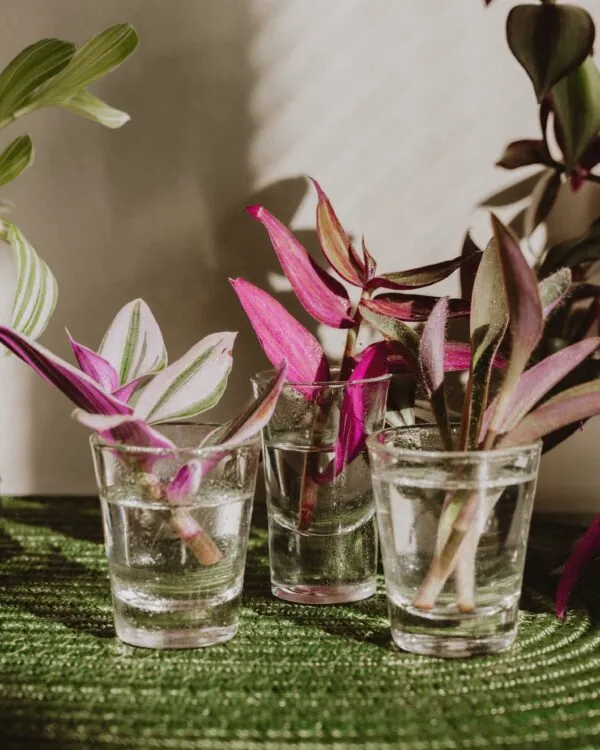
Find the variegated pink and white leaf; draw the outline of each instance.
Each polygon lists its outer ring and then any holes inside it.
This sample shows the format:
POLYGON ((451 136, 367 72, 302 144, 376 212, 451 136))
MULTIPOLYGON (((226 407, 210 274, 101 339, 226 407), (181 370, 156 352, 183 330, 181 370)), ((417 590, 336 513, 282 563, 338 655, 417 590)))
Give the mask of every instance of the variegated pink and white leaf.
POLYGON ((115 415, 92 414, 77 408, 72 415, 79 423, 96 432, 107 442, 124 444, 139 447, 145 447, 161 449, 175 449, 174 443, 133 414, 115 415))
POLYGON ((191 418, 215 406, 223 395, 232 364, 232 350, 236 334, 229 332, 210 334, 199 342, 178 360, 157 374, 142 391, 135 407, 136 416, 151 424, 163 423, 191 418))
POLYGON ((110 363, 119 374, 119 385, 124 385, 141 376, 156 373, 165 368, 167 363, 167 356, 161 331, 147 303, 141 299, 136 299, 124 306, 116 315, 101 343, 98 354, 110 363))

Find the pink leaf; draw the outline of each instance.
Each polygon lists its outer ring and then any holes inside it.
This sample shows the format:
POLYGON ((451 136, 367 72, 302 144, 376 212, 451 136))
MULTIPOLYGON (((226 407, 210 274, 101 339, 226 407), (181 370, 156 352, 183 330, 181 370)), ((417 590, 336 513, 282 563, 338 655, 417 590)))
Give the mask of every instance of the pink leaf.
POLYGON ((78 407, 89 412, 103 414, 132 414, 132 409, 128 406, 103 389, 90 377, 27 337, 5 326, 0 326, 0 343, 4 344, 9 350, 27 364, 45 380, 57 388, 78 407))
POLYGON ((355 325, 353 318, 349 315, 350 303, 346 289, 316 264, 307 252, 286 227, 264 208, 259 206, 248 206, 245 211, 262 223, 268 233, 283 270, 291 284, 295 294, 301 304, 317 321, 334 328, 349 328, 355 325))
MULTIPOLYGON (((498 424, 498 430, 503 433, 513 429, 523 419, 533 406, 570 372, 595 351, 600 345, 600 338, 588 338, 567 347, 545 358, 522 374, 511 396, 507 406, 504 419, 498 424)), ((482 438, 486 433, 496 406, 495 400, 487 409, 482 426, 482 438)))
POLYGON ((330 265, 340 276, 351 284, 362 288, 366 280, 366 274, 365 263, 359 257, 353 247, 350 239, 342 227, 328 198, 317 181, 311 178, 318 195, 317 216, 317 232, 323 252, 330 265))
POLYGON ((175 447, 173 443, 147 424, 142 420, 131 414, 116 415, 91 414, 77 408, 72 415, 81 424, 98 433, 101 438, 107 442, 124 444, 137 447, 145 447, 163 449, 171 449, 175 447))
POLYGON ((557 616, 562 619, 565 614, 571 594, 585 566, 591 562, 600 550, 600 516, 598 516, 577 544, 573 552, 567 561, 557 589, 555 606, 557 616))
MULTIPOLYGON (((445 345, 444 354, 444 372, 461 372, 470 370, 471 360, 471 350, 470 345, 465 343, 452 341, 447 341, 445 345)), ((411 362, 410 358, 404 352, 400 351, 394 342, 388 342, 389 351, 388 358, 388 364, 390 372, 415 372, 415 366, 411 362)), ((502 368, 506 366, 506 359, 501 355, 497 353, 492 363, 494 368, 502 368)))
POLYGON ((94 380, 105 390, 112 393, 118 388, 119 380, 118 374, 112 365, 105 359, 87 347, 75 341, 67 329, 67 335, 80 369, 94 380))
POLYGON ((320 483, 327 483, 333 480, 342 472, 346 465, 350 464, 364 449, 366 438, 365 423, 372 396, 372 385, 359 382, 384 376, 388 372, 387 361, 387 348, 384 342, 380 342, 369 347, 365 352, 348 380, 340 412, 339 432, 335 458, 320 476, 315 479, 320 483))
POLYGON ((287 377, 290 382, 308 384, 330 380, 329 364, 317 339, 289 314, 284 307, 267 293, 247 281, 237 278, 230 281, 248 317, 266 355, 276 368, 284 358, 288 362, 287 377))
MULTIPOLYGON (((412 322, 419 322, 427 320, 439 298, 425 295, 419 295, 395 293, 382 295, 373 299, 362 300, 360 304, 361 309, 365 308, 379 314, 403 321, 412 322)), ((470 302, 459 299, 449 299, 448 304, 448 317, 453 318, 468 315, 470 310, 470 302)))

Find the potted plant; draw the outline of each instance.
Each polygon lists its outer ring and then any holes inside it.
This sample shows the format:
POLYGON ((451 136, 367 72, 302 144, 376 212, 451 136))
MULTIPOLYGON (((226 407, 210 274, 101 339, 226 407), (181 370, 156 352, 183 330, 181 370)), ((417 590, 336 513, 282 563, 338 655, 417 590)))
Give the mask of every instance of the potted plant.
POLYGON ((260 450, 258 435, 270 418, 283 385, 287 365, 283 361, 259 397, 237 417, 221 425, 189 422, 216 405, 224 393, 231 367, 234 332, 209 334, 169 366, 161 331, 147 304, 138 298, 124 307, 116 316, 96 352, 69 337, 77 365, 73 366, 16 330, 0 325, 0 342, 75 404, 74 418, 95 432, 91 442, 101 503, 117 637, 133 645, 157 648, 181 648, 205 646, 231 639, 237 631, 251 510, 260 450))
POLYGON ((568 292, 570 271, 561 270, 541 286, 525 259, 515 236, 493 215, 494 237, 486 249, 474 280, 470 320, 471 361, 461 424, 452 426, 448 417, 442 359, 448 304, 443 298, 436 304, 423 330, 419 346, 420 373, 438 426, 387 429, 368 440, 370 452, 392 631, 395 642, 409 651, 445 657, 458 657, 506 650, 516 637, 519 598, 542 439, 549 434, 600 413, 600 380, 592 379, 547 398, 549 392, 598 349, 600 338, 586 338, 530 364, 548 322, 568 292), (507 358, 497 390, 491 388, 493 357, 503 348, 507 358))

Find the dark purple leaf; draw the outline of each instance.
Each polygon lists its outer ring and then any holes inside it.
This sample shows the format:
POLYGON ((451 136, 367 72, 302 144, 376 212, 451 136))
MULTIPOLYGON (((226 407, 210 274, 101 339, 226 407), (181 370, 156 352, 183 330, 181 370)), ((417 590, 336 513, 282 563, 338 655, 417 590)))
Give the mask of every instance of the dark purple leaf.
POLYGON ((464 263, 460 267, 460 283, 461 295, 464 300, 470 301, 472 297, 473 286, 481 258, 481 250, 472 239, 470 233, 467 232, 464 239, 461 254, 465 259, 464 263))
POLYGON ((584 568, 593 560, 600 550, 600 515, 593 522, 582 538, 580 539, 571 555, 567 561, 557 589, 555 606, 557 616, 562 619, 565 615, 571 594, 584 568))
POLYGON ((541 164, 550 165, 552 161, 549 151, 544 140, 526 139, 521 139, 508 144, 496 165, 505 169, 510 170, 535 164, 541 164))
POLYGON ((462 255, 453 259, 417 268, 402 271, 383 274, 375 277, 368 282, 367 288, 372 290, 382 288, 392 289, 400 291, 420 288, 435 284, 445 279, 470 258, 462 255))

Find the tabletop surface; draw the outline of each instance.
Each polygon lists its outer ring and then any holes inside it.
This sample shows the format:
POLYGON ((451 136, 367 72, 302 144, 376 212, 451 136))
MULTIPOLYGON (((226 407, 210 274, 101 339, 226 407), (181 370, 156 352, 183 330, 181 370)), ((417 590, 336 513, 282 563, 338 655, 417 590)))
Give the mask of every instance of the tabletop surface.
POLYGON ((88 499, 3 500, 0 510, 0 748, 132 748, 265 750, 330 748, 432 750, 472 748, 600 748, 600 565, 589 571, 565 622, 558 622, 551 610, 557 570, 575 536, 573 530, 542 520, 535 521, 530 546, 517 645, 506 655, 459 661, 445 661, 402 653, 390 641, 382 584, 376 596, 356 605, 309 607, 277 602, 270 593, 264 516, 257 512, 251 538, 240 632, 230 643, 202 650, 152 651, 128 647, 115 639, 97 500, 88 499))

